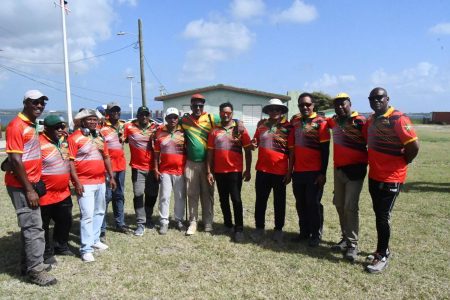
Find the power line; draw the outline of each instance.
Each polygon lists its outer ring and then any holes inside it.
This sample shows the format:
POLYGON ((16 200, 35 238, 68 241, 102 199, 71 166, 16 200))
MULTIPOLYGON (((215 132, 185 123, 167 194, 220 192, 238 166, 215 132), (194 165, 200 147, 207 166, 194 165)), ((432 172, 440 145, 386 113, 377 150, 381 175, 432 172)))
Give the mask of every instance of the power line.
MULTIPOLYGON (((154 72, 152 68, 147 60, 146 56, 144 55, 143 54, 144 58, 144 59, 151 73, 155 79, 156 79, 160 86, 164 87, 164 86, 160 80, 159 79, 154 72)), ((164 89, 165 91, 165 88, 164 89)))
MULTIPOLYGON (((108 52, 88 57, 76 60, 69 61, 70 64, 75 63, 87 60, 112 54, 119 52, 128 48, 136 45, 137 43, 138 42, 134 42, 130 44, 118 49, 108 52)), ((2 56, 0 56, 0 58, 4 58, 21 63, 28 64, 36 64, 49 65, 62 64, 65 62, 40 62, 32 61, 20 60, 13 58, 2 56)))

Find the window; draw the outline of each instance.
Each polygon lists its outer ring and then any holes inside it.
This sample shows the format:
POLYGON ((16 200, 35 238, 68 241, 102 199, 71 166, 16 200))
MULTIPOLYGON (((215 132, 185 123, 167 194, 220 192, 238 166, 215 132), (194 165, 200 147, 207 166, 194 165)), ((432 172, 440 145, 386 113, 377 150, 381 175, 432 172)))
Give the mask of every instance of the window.
POLYGON ((190 105, 183 105, 182 107, 181 116, 182 116, 186 113, 191 113, 191 110, 190 105))
POLYGON ((258 122, 261 118, 262 106, 260 105, 243 105, 242 107, 243 121, 245 126, 256 126, 258 122))

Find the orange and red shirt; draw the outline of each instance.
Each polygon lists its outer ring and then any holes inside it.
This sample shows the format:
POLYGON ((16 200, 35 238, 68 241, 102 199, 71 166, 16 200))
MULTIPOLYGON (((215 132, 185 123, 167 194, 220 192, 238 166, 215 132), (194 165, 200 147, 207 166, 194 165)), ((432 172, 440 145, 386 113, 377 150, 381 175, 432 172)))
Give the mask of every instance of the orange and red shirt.
POLYGON ((113 173, 114 172, 124 171, 126 168, 126 161, 122 141, 121 143, 121 138, 123 134, 125 122, 122 120, 118 121, 117 127, 115 127, 111 124, 109 120, 106 120, 104 126, 100 130, 101 134, 105 140, 108 146, 109 154, 113 173))
MULTIPOLYGON (((42 165, 41 152, 39 142, 39 138, 37 130, 37 124, 32 122, 24 114, 19 113, 8 125, 6 129, 6 153, 17 153, 22 155, 21 159, 28 179, 32 183, 36 183, 40 180, 42 165)), ((21 188, 23 186, 14 175, 12 171, 5 174, 5 182, 6 186, 21 188)))
POLYGON ((294 148, 294 154, 295 158, 294 167, 294 172, 320 171, 322 167, 321 147, 321 143, 328 142, 330 139, 330 133, 328 128, 326 119, 318 115, 315 112, 306 118, 302 117, 301 114, 294 115, 291 120, 292 127, 294 132, 290 141, 289 146, 294 148))
POLYGON ((288 140, 289 136, 291 133, 291 126, 284 116, 279 123, 273 124, 266 120, 263 120, 256 130, 254 136, 259 147, 258 154, 258 159, 256 165, 256 170, 277 175, 285 175, 288 171, 288 161, 289 157, 288 140))
POLYGON ((369 178, 382 182, 397 182, 402 183, 406 180, 407 164, 404 157, 404 146, 412 142, 417 140, 417 136, 414 130, 410 119, 401 112, 390 107, 386 113, 377 117, 373 115, 369 118, 364 128, 364 131, 367 138, 368 146, 369 174, 369 178))
POLYGON ((356 164, 367 164, 368 159, 367 152, 367 147, 365 138, 363 134, 363 127, 366 122, 365 117, 360 115, 356 112, 353 112, 350 117, 342 120, 335 115, 334 117, 328 119, 328 126, 332 129, 333 137, 333 155, 335 168, 356 164))
POLYGON ((155 122, 150 122, 145 129, 140 129, 138 122, 134 121, 125 125, 124 132, 124 138, 129 144, 131 157, 130 162, 130 166, 135 169, 146 171, 154 170, 154 157, 152 141, 158 126, 155 122))
POLYGON ((244 128, 239 128, 240 126, 233 119, 233 124, 227 128, 223 127, 220 123, 210 132, 208 139, 208 149, 214 151, 214 172, 216 173, 243 172, 243 160, 242 147, 247 147, 251 145, 251 140, 247 130, 244 128))
POLYGON ((47 193, 39 199, 40 206, 44 206, 60 202, 70 196, 70 191, 69 187, 70 175, 69 152, 67 141, 62 140, 57 143, 53 142, 46 134, 40 134, 40 141, 42 157, 42 175, 41 179, 45 182, 47 193))
POLYGON ((185 166, 186 160, 186 151, 184 134, 184 130, 178 125, 173 132, 169 132, 166 126, 161 126, 157 131, 155 136, 154 147, 154 152, 160 154, 159 159, 159 172, 168 174, 177 175, 182 175, 185 166))
POLYGON ((69 158, 74 161, 77 175, 81 184, 86 185, 105 183, 105 170, 104 157, 109 156, 108 147, 101 136, 94 137, 91 135, 86 136, 78 129, 68 137, 69 151, 69 158))

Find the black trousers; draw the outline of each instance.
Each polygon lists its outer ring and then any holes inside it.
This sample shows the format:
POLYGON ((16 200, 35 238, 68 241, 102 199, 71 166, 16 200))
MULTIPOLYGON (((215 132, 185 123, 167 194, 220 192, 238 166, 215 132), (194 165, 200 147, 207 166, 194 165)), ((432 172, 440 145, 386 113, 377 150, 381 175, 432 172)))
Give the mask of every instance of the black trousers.
POLYGON ((294 172, 292 177, 293 187, 293 192, 296 199, 296 208, 299 220, 300 235, 307 238, 311 237, 316 238, 321 238, 324 218, 323 210, 323 206, 321 203, 323 192, 323 187, 320 187, 316 184, 314 182, 319 174, 319 172, 312 171, 310 172, 294 172))
POLYGON ((69 234, 72 224, 72 210, 73 204, 70 196, 60 202, 40 207, 41 211, 42 225, 45 232, 45 243, 44 260, 52 256, 56 253, 63 251, 68 250, 68 242, 69 234), (50 241, 50 233, 49 226, 52 219, 54 221, 53 236, 53 242, 50 241))
POLYGON ((229 228, 233 227, 232 216, 230 208, 229 199, 230 197, 233 207, 234 214, 235 220, 235 226, 234 228, 235 232, 243 231, 243 209, 241 197, 242 179, 242 172, 231 172, 229 173, 216 173, 215 178, 217 185, 219 195, 219 199, 224 219, 224 225, 229 228))
POLYGON ((378 239, 376 252, 385 257, 389 244, 391 231, 390 224, 391 212, 395 203, 395 201, 400 192, 401 183, 386 183, 377 181, 369 178, 369 191, 372 199, 373 209, 375 213, 377 234, 378 239))
POLYGON ((268 200, 271 190, 273 189, 275 221, 275 230, 282 230, 285 222, 286 202, 286 186, 284 182, 284 175, 279 175, 257 171, 255 183, 256 194, 255 213, 255 218, 256 228, 261 229, 265 229, 265 214, 268 200))

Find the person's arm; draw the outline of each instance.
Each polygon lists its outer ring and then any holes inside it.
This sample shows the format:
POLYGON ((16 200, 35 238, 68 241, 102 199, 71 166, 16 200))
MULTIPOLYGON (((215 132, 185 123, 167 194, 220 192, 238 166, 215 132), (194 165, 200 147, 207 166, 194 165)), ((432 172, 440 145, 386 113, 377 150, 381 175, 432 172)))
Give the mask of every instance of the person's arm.
POLYGON ((214 149, 207 149, 206 169, 207 173, 207 179, 209 183, 211 186, 213 185, 215 180, 214 177, 213 171, 214 159, 214 149))
POLYGON ((322 187, 325 185, 326 181, 326 175, 329 159, 329 148, 330 142, 329 141, 320 143, 321 159, 321 166, 320 173, 317 177, 315 181, 315 184, 317 184, 322 187))
POLYGON ((75 165, 73 160, 72 159, 69 161, 70 167, 70 171, 71 179, 75 189, 75 192, 81 197, 84 192, 84 188, 82 184, 81 184, 77 175, 75 165))
POLYGON ((414 160, 418 153, 419 149, 419 145, 418 140, 415 140, 409 143, 404 146, 405 151, 404 152, 404 157, 405 161, 409 164, 410 163, 414 160))
POLYGON ((247 182, 250 181, 251 177, 251 173, 252 155, 252 147, 250 144, 249 146, 244 148, 245 158, 245 170, 243 174, 243 180, 247 182))
POLYGON ((156 181, 159 182, 160 180, 160 175, 161 175, 159 171, 160 154, 159 150, 157 153, 155 150, 154 155, 154 173, 156 181))
POLYGON ((116 184, 113 173, 111 165, 110 157, 109 156, 105 156, 104 158, 104 162, 107 173, 110 179, 110 186, 112 190, 115 190, 116 188, 116 184))
POLYGON ((28 179, 26 171, 23 165, 22 158, 22 153, 8 153, 8 160, 10 164, 12 169, 14 170, 14 174, 23 187, 25 191, 25 195, 28 203, 31 208, 35 208, 39 206, 39 197, 35 191, 31 183, 28 179))

